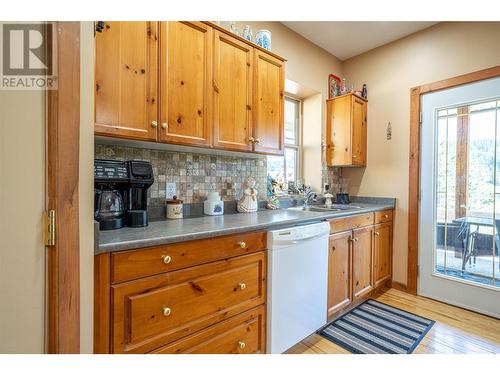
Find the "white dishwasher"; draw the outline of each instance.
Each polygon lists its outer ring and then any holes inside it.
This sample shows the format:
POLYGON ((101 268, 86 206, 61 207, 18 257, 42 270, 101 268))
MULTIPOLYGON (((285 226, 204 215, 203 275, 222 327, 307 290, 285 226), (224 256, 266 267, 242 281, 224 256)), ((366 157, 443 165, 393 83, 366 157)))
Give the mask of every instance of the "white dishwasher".
POLYGON ((325 222, 282 229, 268 232, 268 275, 267 298, 267 353, 282 353, 326 324, 327 316, 328 243, 330 225, 325 222))

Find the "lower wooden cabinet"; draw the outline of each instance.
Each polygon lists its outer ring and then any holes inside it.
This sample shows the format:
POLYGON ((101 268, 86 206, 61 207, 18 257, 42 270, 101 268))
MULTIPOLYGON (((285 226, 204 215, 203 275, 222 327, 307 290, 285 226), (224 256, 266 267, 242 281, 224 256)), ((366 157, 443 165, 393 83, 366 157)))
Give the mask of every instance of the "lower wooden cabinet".
POLYGON ((146 353, 254 353, 265 352, 266 259, 266 240, 263 231, 169 245, 159 253, 155 247, 135 250, 135 255, 130 252, 97 255, 95 261, 95 318, 94 349, 95 353, 141 354, 146 353), (135 272, 131 263, 136 262, 138 267, 161 258, 159 254, 169 250, 176 268, 160 273, 154 269, 150 275, 135 272), (191 252, 186 262, 174 251, 178 247, 191 252), (250 246, 253 252, 242 255, 234 250, 235 242, 242 252, 250 246), (205 253, 214 253, 213 261, 209 261, 205 253), (204 247, 204 252, 194 251, 200 247, 204 247), (224 259, 219 254, 228 254, 224 259))
POLYGON ((373 244, 373 226, 353 230, 352 248, 352 285, 353 299, 357 299, 362 297, 372 291, 373 287, 373 273, 372 268, 373 264, 372 260, 373 244))
POLYGON ((260 306, 219 323, 180 340, 174 342, 152 352, 154 354, 250 354, 265 353, 265 310, 264 306, 260 306))
POLYGON ((392 278, 392 236, 393 232, 392 228, 393 226, 392 221, 380 224, 374 226, 374 287, 377 287, 383 284, 392 278))
POLYGON ((371 295, 374 290, 392 279, 392 221, 393 215, 392 210, 352 216, 345 218, 331 219, 330 224, 328 289, 328 317, 331 318, 359 303, 371 295))
POLYGON ((350 304, 352 300, 352 286, 351 282, 352 276, 352 253, 350 244, 352 235, 352 231, 348 231, 331 235, 329 239, 329 250, 328 281, 329 285, 328 292, 328 315, 332 314, 350 304))

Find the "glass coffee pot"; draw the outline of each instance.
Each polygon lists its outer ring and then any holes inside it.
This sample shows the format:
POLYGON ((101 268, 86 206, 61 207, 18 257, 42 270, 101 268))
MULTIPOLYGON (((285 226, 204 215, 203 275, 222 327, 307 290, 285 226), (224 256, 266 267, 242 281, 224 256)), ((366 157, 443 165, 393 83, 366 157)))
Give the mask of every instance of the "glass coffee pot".
POLYGON ((96 197, 97 201, 95 215, 94 213, 94 218, 101 223, 101 229, 117 229, 123 227, 124 209, 124 202, 121 193, 117 190, 105 189, 97 192, 96 197))

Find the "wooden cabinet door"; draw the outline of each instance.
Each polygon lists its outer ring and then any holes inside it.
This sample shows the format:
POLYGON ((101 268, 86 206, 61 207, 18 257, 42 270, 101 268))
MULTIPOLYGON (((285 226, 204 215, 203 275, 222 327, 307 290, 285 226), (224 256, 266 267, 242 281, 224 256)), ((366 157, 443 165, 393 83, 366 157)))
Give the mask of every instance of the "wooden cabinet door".
POLYGON ((247 151, 252 150, 253 144, 250 139, 252 135, 251 109, 252 101, 252 67, 253 47, 219 31, 214 31, 214 62, 213 95, 214 105, 213 122, 214 138, 213 143, 215 147, 233 150, 242 150, 247 151))
POLYGON ((284 129, 284 62, 262 51, 254 49, 254 94, 253 117, 253 124, 254 150, 261 153, 283 155, 284 129))
POLYGON ((191 145, 211 145, 211 122, 212 72, 212 29, 206 24, 199 22, 160 22, 160 131, 160 141, 191 145))
POLYGON ((385 222, 374 227, 374 286, 377 287, 381 285, 388 280, 390 280, 392 275, 392 222, 385 222))
POLYGON ((353 231, 352 270, 352 276, 353 299, 361 298, 373 289, 372 257, 373 249, 373 226, 363 228, 354 230, 353 231))
POLYGON ((351 125, 350 96, 343 96, 327 102, 327 132, 326 136, 327 150, 326 156, 327 158, 327 164, 330 166, 336 166, 351 165, 351 125))
POLYGON ((352 299, 352 294, 351 277, 352 273, 351 262, 352 259, 351 242, 352 231, 347 231, 331 235, 329 239, 328 281, 328 317, 351 303, 352 299))
POLYGON ((157 119, 157 22, 106 22, 105 27, 101 33, 96 33, 95 50, 95 131, 97 135, 111 136, 142 140, 156 140, 157 130, 155 126, 157 119))
POLYGON ((352 107, 351 111, 352 131, 351 139, 352 145, 352 164, 355 165, 362 166, 366 165, 366 143, 367 133, 366 124, 367 106, 364 100, 354 95, 351 95, 352 107))

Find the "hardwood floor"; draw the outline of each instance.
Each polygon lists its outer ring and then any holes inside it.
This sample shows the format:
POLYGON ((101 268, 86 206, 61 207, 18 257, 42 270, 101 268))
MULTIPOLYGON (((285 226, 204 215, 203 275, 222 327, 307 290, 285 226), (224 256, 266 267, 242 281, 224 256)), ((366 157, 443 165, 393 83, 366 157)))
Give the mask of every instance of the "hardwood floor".
MULTIPOLYGON (((500 353, 500 320, 449 305, 426 298, 412 295, 392 288, 379 293, 375 298, 376 300, 404 310, 436 321, 433 327, 419 344, 413 353, 432 353, 449 354, 456 353, 460 354, 473 353, 500 353)), ((347 350, 316 334, 313 334, 288 350, 287 354, 349 354, 347 350)))

